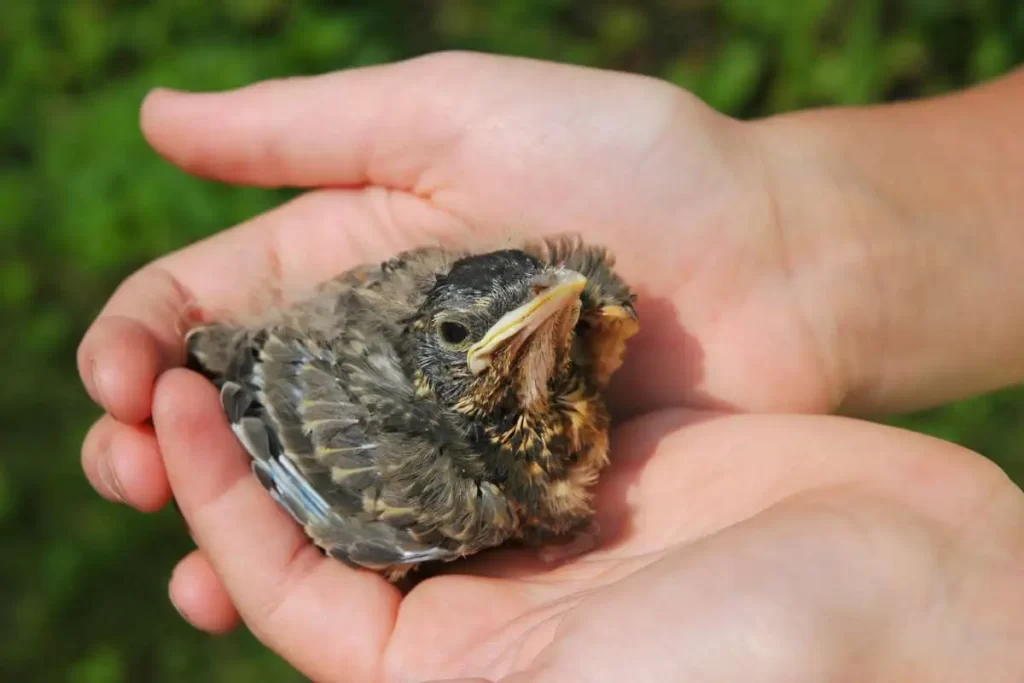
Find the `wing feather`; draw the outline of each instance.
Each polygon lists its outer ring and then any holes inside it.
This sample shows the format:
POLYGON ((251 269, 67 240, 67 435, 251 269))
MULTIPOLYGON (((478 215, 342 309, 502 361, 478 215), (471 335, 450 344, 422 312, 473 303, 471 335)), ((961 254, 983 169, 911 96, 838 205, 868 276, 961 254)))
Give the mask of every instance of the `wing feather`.
POLYGON ((330 555, 351 564, 378 569, 435 560, 449 560, 504 541, 519 524, 510 505, 498 488, 480 480, 479 458, 448 425, 438 407, 417 397, 391 343, 399 320, 415 308, 436 272, 450 257, 425 249, 427 264, 416 262, 416 252, 409 252, 379 267, 350 272, 325 285, 316 297, 253 329, 217 324, 192 330, 188 338, 191 361, 221 386, 221 401, 235 434, 253 460, 252 467, 258 479, 319 547, 330 555))

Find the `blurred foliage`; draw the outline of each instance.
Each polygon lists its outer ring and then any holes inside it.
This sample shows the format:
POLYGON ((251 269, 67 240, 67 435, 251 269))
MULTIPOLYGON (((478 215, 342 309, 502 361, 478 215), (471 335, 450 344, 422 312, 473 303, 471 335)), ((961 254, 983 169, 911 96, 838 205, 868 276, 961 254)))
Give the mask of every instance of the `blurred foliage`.
MULTIPOLYGON (((188 177, 159 160, 144 143, 136 126, 139 100, 153 85, 216 90, 284 74, 312 73, 402 58, 440 49, 461 48, 522 55, 629 70, 660 76, 692 90, 717 108, 743 118, 810 105, 867 103, 941 92, 993 77, 1024 61, 1024 4, 1017 0, 647 0, 628 2, 585 0, 444 0, 353 2, 265 0, 180 0, 153 4, 123 0, 4 0, 0 5, 0 309, 4 391, 0 396, 5 452, 0 465, 0 679, 44 681, 293 680, 295 675, 244 633, 214 640, 194 632, 178 618, 164 596, 173 562, 190 546, 172 510, 148 518, 102 502, 87 488, 78 463, 79 442, 96 412, 79 387, 73 353, 83 331, 120 279, 151 258, 265 210, 283 199, 280 192, 222 186, 188 177)), ((896 421, 969 446, 985 453, 1024 481, 1024 392, 1009 390, 896 421)))

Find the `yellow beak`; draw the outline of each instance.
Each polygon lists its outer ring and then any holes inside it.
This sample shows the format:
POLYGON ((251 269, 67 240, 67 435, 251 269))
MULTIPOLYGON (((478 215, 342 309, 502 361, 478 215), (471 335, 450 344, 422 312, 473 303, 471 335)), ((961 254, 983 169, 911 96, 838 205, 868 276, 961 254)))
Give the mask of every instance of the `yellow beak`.
POLYGON ((468 366, 473 374, 480 374, 490 366, 493 354, 506 343, 519 335, 530 336, 554 315, 577 302, 587 283, 586 277, 576 272, 566 269, 558 269, 544 275, 544 280, 538 281, 536 294, 531 300, 505 315, 487 331, 483 338, 472 346, 467 353, 468 366))
POLYGON ((600 308, 601 317, 616 326, 617 334, 621 337, 623 341, 635 335, 639 331, 639 326, 636 313, 633 309, 618 305, 611 305, 600 308))

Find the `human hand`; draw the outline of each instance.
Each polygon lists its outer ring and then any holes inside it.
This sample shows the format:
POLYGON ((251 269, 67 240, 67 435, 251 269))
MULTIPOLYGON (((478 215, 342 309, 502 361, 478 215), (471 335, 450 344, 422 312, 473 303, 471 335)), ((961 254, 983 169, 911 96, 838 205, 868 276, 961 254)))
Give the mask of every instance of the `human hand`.
POLYGON ((509 683, 696 680, 701 681, 1016 681, 1024 667, 1024 496, 992 463, 959 447, 912 433, 833 417, 719 415, 670 409, 628 421, 614 432, 614 462, 598 488, 598 521, 604 533, 600 548, 560 567, 543 566, 530 551, 502 550, 485 553, 419 584, 405 598, 376 574, 353 570, 319 554, 250 474, 247 459, 226 427, 215 389, 193 373, 174 369, 157 381, 154 421, 177 499, 201 550, 175 572, 170 594, 185 617, 201 628, 225 630, 241 616, 260 639, 314 680, 409 683, 470 676, 509 683))

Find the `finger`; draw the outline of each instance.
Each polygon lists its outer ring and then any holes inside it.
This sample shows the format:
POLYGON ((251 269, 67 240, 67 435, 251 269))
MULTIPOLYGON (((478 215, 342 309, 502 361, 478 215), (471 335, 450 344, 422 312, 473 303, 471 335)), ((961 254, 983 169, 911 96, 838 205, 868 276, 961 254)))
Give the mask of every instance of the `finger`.
POLYGON ((246 623, 259 638, 309 676, 317 680, 335 678, 342 671, 356 680, 376 680, 382 655, 393 628, 399 600, 398 591, 375 574, 350 569, 321 555, 252 475, 247 459, 224 420, 215 388, 196 374, 174 369, 158 379, 154 405, 154 421, 174 495, 198 542, 246 623))
POLYGON ((280 302, 267 298, 297 295, 352 266, 393 256, 395 251, 451 237, 467 229, 462 222, 411 195, 376 188, 361 190, 336 189, 311 191, 273 210, 231 229, 223 231, 160 260, 157 265, 175 277, 200 307, 215 314, 222 311, 242 313, 280 302), (230 268, 232 277, 224 278, 225 267, 230 268))
POLYGON ((141 109, 141 127, 150 144, 167 159, 191 173, 230 182, 267 186, 332 186, 372 184, 406 190, 413 189, 426 168, 454 148, 472 111, 471 98, 453 98, 450 94, 451 83, 465 80, 465 61, 451 55, 434 55, 407 61, 321 75, 267 81, 228 92, 192 94, 157 89, 146 98, 141 109))
POLYGON ((149 425, 124 425, 106 414, 94 424, 84 440, 82 451, 82 465, 87 478, 95 489, 108 500, 125 503, 143 512, 154 512, 166 505, 170 497, 170 490, 153 430, 149 425))
POLYGON ((118 420, 127 424, 141 423, 149 417, 153 382, 161 370, 179 361, 182 354, 176 331, 185 304, 178 289, 174 288, 167 273, 156 269, 149 269, 125 282, 115 294, 107 308, 87 332, 77 352, 77 364, 82 381, 93 400, 118 420), (144 292, 148 305, 132 309, 130 305, 138 292, 144 292))
POLYGON ((273 303, 271 291, 281 294, 304 290, 368 258, 378 258, 415 243, 458 230, 458 222, 417 199, 400 193, 340 191, 314 191, 256 218, 172 254, 139 271, 120 286, 83 339, 78 352, 79 373, 92 398, 116 418, 131 425, 149 418, 154 380, 163 370, 180 365, 184 359, 183 333, 197 320, 227 312, 243 314, 273 303), (403 230, 402 226, 417 226, 417 232, 403 230), (225 268, 231 270, 231 278, 224 277, 225 268))
POLYGON ((112 427, 115 423, 110 417, 105 415, 90 428, 83 442, 81 457, 83 470, 92 487, 103 497, 113 502, 125 502, 124 498, 120 491, 120 486, 110 469, 110 459, 109 455, 112 433, 112 427))
POLYGON ((222 634, 232 631, 238 624, 239 616, 225 587, 202 552, 197 549, 180 561, 173 572, 169 587, 169 596, 172 603, 183 618, 196 628, 214 634, 222 634))

